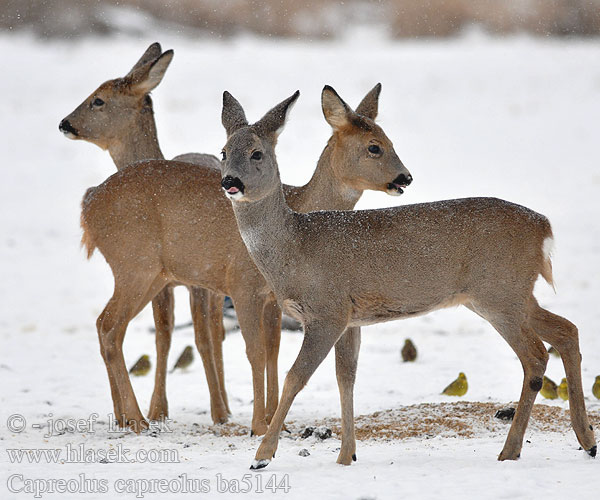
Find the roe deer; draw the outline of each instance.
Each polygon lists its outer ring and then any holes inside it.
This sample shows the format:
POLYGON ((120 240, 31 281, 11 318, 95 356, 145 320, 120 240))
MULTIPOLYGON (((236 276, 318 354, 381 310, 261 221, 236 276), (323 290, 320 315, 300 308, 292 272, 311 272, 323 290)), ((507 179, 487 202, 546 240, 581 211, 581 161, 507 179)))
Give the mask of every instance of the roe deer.
MULTIPOLYGON (((583 399, 577 329, 572 323, 541 308, 532 293, 538 275, 553 283, 549 251, 553 236, 547 218, 519 205, 493 198, 460 199, 374 210, 295 213, 285 202, 274 150, 276 141, 298 92, 269 111, 261 120, 249 126, 241 105, 226 91, 223 97, 222 121, 228 136, 222 164, 222 186, 232 202, 240 233, 252 258, 285 311, 303 323, 305 335, 298 357, 286 376, 280 402, 250 468, 266 467, 276 452, 279 434, 293 400, 334 345, 342 411, 342 445, 337 461, 348 466, 356 458, 353 412, 353 390, 360 340, 347 328, 420 315, 439 308, 462 304, 491 323, 519 357, 524 371, 524 380, 518 408, 499 460, 517 459, 535 397, 540 390, 548 356, 542 340, 549 342, 561 353, 568 380, 572 423, 580 444, 593 457, 596 453, 596 444, 583 399)), ((341 106, 335 107, 330 118, 341 128, 357 126, 357 118, 341 106)), ((362 121, 359 125, 367 130, 372 124, 362 121)))
MULTIPOLYGON (((97 322, 102 352, 109 375, 115 407, 125 416, 120 423, 142 424, 143 420, 125 368, 122 351, 123 340, 128 322, 165 286, 177 283, 208 288, 217 293, 229 295, 234 302, 252 371, 254 396, 252 430, 253 434, 265 434, 268 418, 274 414, 278 401, 277 359, 279 346, 281 313, 271 292, 249 255, 239 233, 230 204, 221 191, 221 173, 214 169, 179 162, 154 160, 131 165, 115 174, 102 184, 86 193, 82 206, 83 241, 90 255, 97 246, 109 264, 115 278, 115 292, 97 322), (265 413, 264 375, 266 362, 267 373, 267 401, 265 413)), ((330 86, 324 89, 322 95, 323 111, 334 132, 320 158, 314 175, 305 187, 284 187, 289 203, 299 210, 334 208, 351 209, 366 188, 399 195, 412 179, 382 129, 375 124, 381 87, 378 83, 365 97, 354 113, 330 86), (332 118, 332 110, 341 106, 356 118, 356 125, 340 128, 332 118)), ((359 336, 358 328, 353 328, 354 335, 359 336)))
MULTIPOLYGON (((159 43, 153 43, 126 76, 105 82, 68 116, 60 122, 59 128, 68 138, 88 141, 108 150, 118 170, 134 162, 149 159, 164 159, 158 140, 150 92, 160 83, 173 57, 173 50, 163 52, 159 43)), ((190 304, 196 344, 201 356, 205 370, 210 394, 212 419, 216 423, 226 422, 230 412, 224 385, 222 358, 222 341, 224 333, 221 317, 222 297, 198 287, 189 287, 190 304), (212 342, 208 337, 210 332, 212 342)), ((157 364, 154 387, 148 418, 154 420, 168 417, 168 403, 166 393, 167 362, 174 323, 174 301, 172 285, 164 288, 152 301, 153 312, 156 329, 157 364)), ((220 162, 215 156, 196 152, 177 156, 178 160, 219 168, 220 162)))

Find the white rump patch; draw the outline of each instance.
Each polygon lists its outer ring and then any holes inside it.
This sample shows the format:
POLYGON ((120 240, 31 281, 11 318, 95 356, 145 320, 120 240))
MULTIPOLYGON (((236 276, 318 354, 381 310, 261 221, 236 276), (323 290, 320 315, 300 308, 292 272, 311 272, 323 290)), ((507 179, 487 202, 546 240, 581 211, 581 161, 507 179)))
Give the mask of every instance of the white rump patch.
POLYGON ((546 237, 543 242, 542 249, 543 255, 545 260, 549 260, 551 256, 552 252, 554 248, 554 241, 553 237, 546 237))

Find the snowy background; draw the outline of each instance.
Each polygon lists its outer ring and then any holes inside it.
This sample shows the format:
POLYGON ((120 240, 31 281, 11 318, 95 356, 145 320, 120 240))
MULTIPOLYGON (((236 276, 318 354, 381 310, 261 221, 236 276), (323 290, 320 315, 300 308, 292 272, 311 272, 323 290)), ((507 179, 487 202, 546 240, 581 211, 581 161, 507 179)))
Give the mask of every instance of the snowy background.
MULTIPOLYGON (((376 82, 383 83, 379 121, 415 180, 400 199, 368 192, 358 208, 378 207, 474 195, 497 196, 529 207, 550 217, 555 234, 554 273, 558 292, 539 282, 535 292, 542 305, 578 324, 583 358, 583 382, 589 412, 599 419, 600 402, 591 395, 591 385, 600 371, 600 225, 600 176, 598 158, 600 102, 600 42, 594 39, 562 40, 524 37, 492 38, 473 32, 445 41, 394 41, 366 28, 335 40, 309 43, 238 36, 223 40, 176 38, 171 36, 88 38, 76 44, 66 41, 40 42, 26 33, 0 36, 2 63, 0 126, 3 150, 0 201, 1 340, 0 437, 3 448, 65 448, 69 443, 102 450, 120 444, 129 449, 176 449, 180 463, 14 464, 1 452, 1 498, 27 498, 33 495, 10 493, 4 485, 11 473, 34 479, 85 477, 109 480, 111 494, 72 494, 72 498, 115 498, 111 486, 118 478, 175 479, 182 475, 208 480, 212 490, 203 497, 225 498, 217 489, 217 476, 242 481, 261 438, 232 435, 211 425, 204 372, 198 357, 187 373, 173 373, 167 380, 173 431, 156 437, 107 432, 107 414, 113 411, 108 382, 99 350, 94 321, 112 293, 112 275, 99 253, 87 262, 80 247, 79 204, 86 187, 99 184, 116 170, 108 154, 88 143, 67 141, 58 130, 58 123, 104 80, 124 75, 151 41, 159 41, 176 55, 161 85, 153 93, 159 139, 166 158, 190 151, 218 153, 226 140, 220 121, 221 92, 226 88, 242 102, 251 121, 298 88, 302 93, 277 148, 283 181, 295 185, 307 182, 330 133, 319 106, 322 85, 331 84, 353 107, 376 82), (44 439, 46 419, 87 418, 94 412, 100 414, 94 433, 73 433, 44 439), (24 415, 28 427, 21 433, 11 433, 4 424, 11 413, 24 415)), ((358 441, 358 462, 347 468, 335 464, 340 440, 299 439, 297 431, 322 419, 339 417, 338 391, 331 354, 297 398, 289 414, 293 434, 282 437, 276 460, 260 474, 264 481, 288 475, 290 490, 285 498, 566 498, 597 499, 599 462, 581 452, 572 429, 550 432, 531 424, 520 461, 497 463, 508 427, 497 423, 475 426, 472 437, 444 433, 391 441, 373 439, 358 441), (308 458, 297 455, 302 447, 310 451, 308 458)), ((424 403, 454 402, 439 392, 463 370, 471 386, 463 400, 504 405, 519 398, 523 370, 509 347, 487 323, 463 309, 439 311, 426 317, 364 328, 355 395, 356 415, 424 403), (402 364, 399 352, 406 336, 413 339, 420 354, 416 364, 402 364)), ((250 425, 252 392, 250 372, 240 332, 232 332, 224 343, 227 388, 232 408, 233 435, 250 425)), ((124 349, 128 367, 144 352, 154 357, 151 311, 149 307, 129 325, 124 349)), ((281 381, 298 352, 302 334, 284 331, 279 364, 281 381)), ((148 410, 154 373, 132 381, 143 412, 148 410)), ((190 328, 174 333, 171 362, 194 339, 190 328)), ((176 323, 189 321, 186 291, 176 290, 176 323)), ((559 383, 564 374, 559 358, 550 358, 547 375, 559 383)), ((567 403, 539 398, 537 402, 567 409, 567 403)), ((146 494, 143 498, 174 498, 178 495, 146 494)), ((43 498, 66 498, 63 493, 43 498)))

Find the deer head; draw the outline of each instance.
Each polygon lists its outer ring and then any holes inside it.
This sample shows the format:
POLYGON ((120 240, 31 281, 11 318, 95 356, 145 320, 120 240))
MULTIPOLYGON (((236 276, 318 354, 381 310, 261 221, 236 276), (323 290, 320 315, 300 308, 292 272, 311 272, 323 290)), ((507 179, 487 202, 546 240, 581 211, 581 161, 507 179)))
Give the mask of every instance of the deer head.
POLYGON ((371 190, 384 191, 391 195, 401 195, 404 188, 412 182, 412 177, 395 152, 392 143, 383 130, 375 122, 378 112, 378 102, 382 84, 377 84, 363 99, 354 112, 331 86, 326 85, 322 92, 322 108, 326 121, 332 126, 334 134, 329 144, 332 149, 333 164, 343 166, 335 174, 347 184, 357 190, 371 190))
POLYGON ((160 44, 154 42, 146 51, 125 77, 110 80, 102 84, 69 115, 59 123, 59 128, 69 139, 82 139, 93 143, 104 149, 109 149, 113 141, 122 142, 123 138, 131 134, 133 130, 140 130, 135 124, 140 120, 140 114, 147 114, 152 117, 152 102, 149 94, 161 81, 173 57, 173 50, 162 53, 160 44))
POLYGON ((226 90, 223 95, 223 101, 222 122, 227 132, 227 142, 222 151, 223 159, 221 166, 222 176, 222 186, 228 197, 234 201, 258 201, 277 189, 281 189, 281 183, 274 150, 278 136, 283 129, 288 115, 299 94, 299 90, 265 114, 259 121, 252 125, 248 124, 244 111, 239 102, 226 90))

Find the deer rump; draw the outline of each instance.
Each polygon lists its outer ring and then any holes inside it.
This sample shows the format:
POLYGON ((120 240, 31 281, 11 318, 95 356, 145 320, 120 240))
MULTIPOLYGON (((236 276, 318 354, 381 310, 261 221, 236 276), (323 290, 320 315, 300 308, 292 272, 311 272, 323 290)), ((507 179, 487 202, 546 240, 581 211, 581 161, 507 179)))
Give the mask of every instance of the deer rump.
POLYGON ((214 248, 214 238, 200 238, 200 234, 215 234, 225 227, 236 227, 230 204, 222 194, 219 184, 220 174, 216 169, 183 162, 151 160, 131 165, 115 173, 99 186, 88 189, 82 201, 81 225, 83 230, 82 245, 86 248, 89 257, 97 247, 113 268, 128 259, 136 258, 136 269, 144 266, 150 269, 168 270, 174 280, 186 283, 203 269, 207 261, 200 255, 224 250, 214 248))

